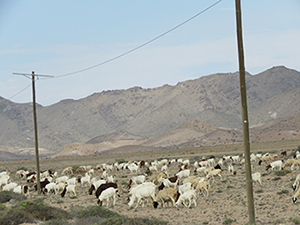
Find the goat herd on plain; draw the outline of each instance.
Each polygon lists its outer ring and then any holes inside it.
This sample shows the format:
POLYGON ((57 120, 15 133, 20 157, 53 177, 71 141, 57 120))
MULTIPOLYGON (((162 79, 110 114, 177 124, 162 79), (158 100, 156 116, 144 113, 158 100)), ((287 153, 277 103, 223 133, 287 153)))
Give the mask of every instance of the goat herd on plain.
MULTIPOLYGON (((48 170, 46 170, 40 173, 40 191, 46 196, 60 194, 62 198, 67 194, 75 196, 78 188, 86 188, 85 193, 91 195, 95 192, 97 204, 101 206, 105 200, 107 206, 111 205, 115 205, 121 190, 126 196, 129 208, 136 208, 141 205, 144 206, 145 202, 156 208, 160 205, 163 207, 170 202, 173 207, 189 207, 193 204, 197 207, 197 199, 201 194, 209 197, 210 191, 214 185, 214 180, 219 177, 221 180, 224 173, 235 176, 237 172, 235 168, 239 165, 246 163, 244 157, 240 155, 225 155, 218 158, 213 156, 191 163, 189 159, 161 159, 150 162, 140 161, 131 161, 111 164, 105 163, 99 164, 95 166, 79 166, 74 172, 72 167, 67 167, 60 173, 48 170), (130 177, 126 184, 118 182, 117 177, 130 177)), ((0 188, 4 191, 12 191, 16 193, 23 194, 30 198, 32 194, 37 192, 36 176, 36 172, 32 172, 23 170, 16 170, 13 183, 10 175, 12 171, 4 171, 0 172, 0 188)), ((286 151, 279 154, 272 154, 268 153, 262 154, 251 154, 250 158, 252 169, 254 171, 256 165, 266 165, 266 170, 281 170, 289 167, 292 171, 300 168, 300 156, 299 152, 293 152, 288 156, 286 151)), ((300 174, 297 175, 292 186, 294 193, 291 201, 295 204, 300 195, 300 174)), ((262 186, 261 176, 261 172, 253 172, 252 177, 252 182, 262 186)))

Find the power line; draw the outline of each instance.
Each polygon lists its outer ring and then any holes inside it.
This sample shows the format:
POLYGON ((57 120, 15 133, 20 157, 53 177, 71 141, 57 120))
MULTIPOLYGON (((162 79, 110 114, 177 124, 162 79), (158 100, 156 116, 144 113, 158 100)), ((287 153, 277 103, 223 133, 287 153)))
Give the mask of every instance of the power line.
POLYGON ((30 84, 20 91, 9 98, 7 99, 10 100, 24 91, 32 85, 31 82, 30 84))
POLYGON ((165 32, 146 42, 128 51, 116 56, 112 58, 95 65, 79 70, 69 73, 57 76, 55 78, 63 77, 72 75, 89 70, 99 66, 103 65, 120 58, 137 50, 153 42, 171 32, 182 26, 210 9, 222 1, 223 0, 219 0, 193 16, 181 23, 165 32))
MULTIPOLYGON (((153 42, 182 26, 190 21, 194 19, 202 14, 215 6, 223 0, 218 0, 218 1, 214 3, 198 13, 186 20, 172 28, 163 33, 148 41, 130 50, 123 53, 112 58, 95 65, 79 70, 61 75, 59 75, 52 78, 58 78, 62 77, 69 76, 86 71, 103 65, 113 61, 129 54, 153 42)), ((9 98, 9 100, 10 100, 24 91, 32 85, 30 84, 20 91, 9 98)))
MULTIPOLYGON (((20 94, 27 89, 32 86, 32 83, 30 83, 30 84, 20 91, 15 94, 9 98, 7 99, 10 100, 20 94)), ((21 74, 25 76, 24 77, 31 79, 30 76, 29 78, 27 74, 21 74)), ((39 79, 38 76, 40 75, 37 75, 37 80, 36 81, 40 80, 39 79)), ((20 75, 19 73, 18 75, 20 75)))

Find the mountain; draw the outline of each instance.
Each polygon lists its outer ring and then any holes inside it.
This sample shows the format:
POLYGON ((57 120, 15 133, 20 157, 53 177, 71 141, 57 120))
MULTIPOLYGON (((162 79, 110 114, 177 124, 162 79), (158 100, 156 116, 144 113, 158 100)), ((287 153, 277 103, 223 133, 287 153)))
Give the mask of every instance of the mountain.
MULTIPOLYGON (((92 149, 106 151, 124 146, 142 146, 148 149, 175 147, 213 145, 231 142, 239 140, 240 130, 242 128, 239 75, 238 73, 220 73, 181 82, 174 86, 166 85, 156 88, 144 89, 140 87, 135 87, 125 90, 119 90, 103 91, 79 100, 67 99, 46 107, 37 104, 38 128, 39 146, 41 150, 41 155, 46 156, 67 152, 67 148, 75 154, 92 149), (219 135, 219 138, 211 138, 219 135), (226 137, 223 142, 222 136, 226 137)), ((263 129, 277 129, 273 123, 300 112, 300 72, 281 66, 276 66, 256 75, 246 74, 249 123, 251 127, 260 127, 269 123, 269 127, 263 129)), ((0 97, 0 121, 2 125, 0 129, 0 151, 4 151, 9 147, 14 154, 20 152, 20 156, 34 155, 34 137, 32 109, 32 103, 19 104, 0 97), (26 151, 19 151, 26 148, 26 151)))

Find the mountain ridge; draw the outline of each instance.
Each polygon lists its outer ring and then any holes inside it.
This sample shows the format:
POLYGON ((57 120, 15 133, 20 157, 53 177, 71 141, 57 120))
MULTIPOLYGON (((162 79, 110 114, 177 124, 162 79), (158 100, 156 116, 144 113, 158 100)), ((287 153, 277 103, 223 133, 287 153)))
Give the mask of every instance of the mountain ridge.
MULTIPOLYGON (((39 147, 45 151, 44 156, 57 154, 65 150, 66 146, 75 143, 91 147, 91 140, 108 135, 115 134, 115 139, 106 144, 107 150, 120 147, 113 144, 115 142, 131 145, 130 140, 124 140, 125 136, 133 138, 132 142, 145 147, 154 148, 163 147, 201 146, 209 144, 225 144, 231 142, 218 139, 212 141, 192 140, 204 138, 209 139, 210 133, 200 133, 188 127, 189 122, 197 126, 197 121, 212 126, 216 133, 224 134, 230 130, 242 129, 242 124, 239 81, 239 73, 218 73, 200 77, 196 79, 180 82, 175 85, 165 85, 155 88, 149 88, 133 87, 128 89, 103 91, 78 100, 66 99, 52 105, 44 107, 37 104, 39 147), (179 141, 182 136, 180 129, 188 131, 191 136, 179 141)), ((246 73, 249 125, 255 127, 294 115, 300 112, 300 75, 298 71, 281 66, 277 66, 266 70, 256 75, 246 73)), ((15 103, 0 97, 0 121, 2 125, 0 129, 0 150, 7 149, 7 146, 14 149, 29 148, 33 149, 34 143, 32 112, 32 103, 15 103)), ((102 141, 96 145, 106 143, 102 141)))

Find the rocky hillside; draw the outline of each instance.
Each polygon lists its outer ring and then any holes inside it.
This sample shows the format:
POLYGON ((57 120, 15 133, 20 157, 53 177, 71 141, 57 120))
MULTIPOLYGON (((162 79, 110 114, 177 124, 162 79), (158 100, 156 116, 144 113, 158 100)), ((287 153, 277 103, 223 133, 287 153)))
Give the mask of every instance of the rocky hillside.
MULTIPOLYGON (((38 119, 39 145, 46 155, 57 154, 62 148, 66 149, 70 143, 74 146, 70 149, 76 149, 77 143, 86 146, 98 146, 95 151, 99 149, 107 150, 126 145, 138 146, 146 146, 147 148, 168 147, 198 146, 210 144, 221 144, 227 142, 238 141, 240 136, 241 122, 241 113, 239 79, 239 73, 226 73, 203 76, 198 79, 181 82, 174 86, 166 85, 157 88, 147 89, 136 87, 124 90, 103 91, 79 100, 68 99, 46 107, 38 105, 37 109, 38 119), (226 137, 223 142, 221 136, 226 137)), ((300 72, 280 66, 274 67, 256 75, 246 74, 249 118, 251 127, 262 125, 283 119, 300 112, 300 88, 300 72)), ((0 97, 0 149, 4 151, 8 148, 13 148, 16 152, 21 149, 34 149, 32 110, 32 104, 17 104, 0 97)), ((272 130, 277 127, 263 128, 272 130)))

